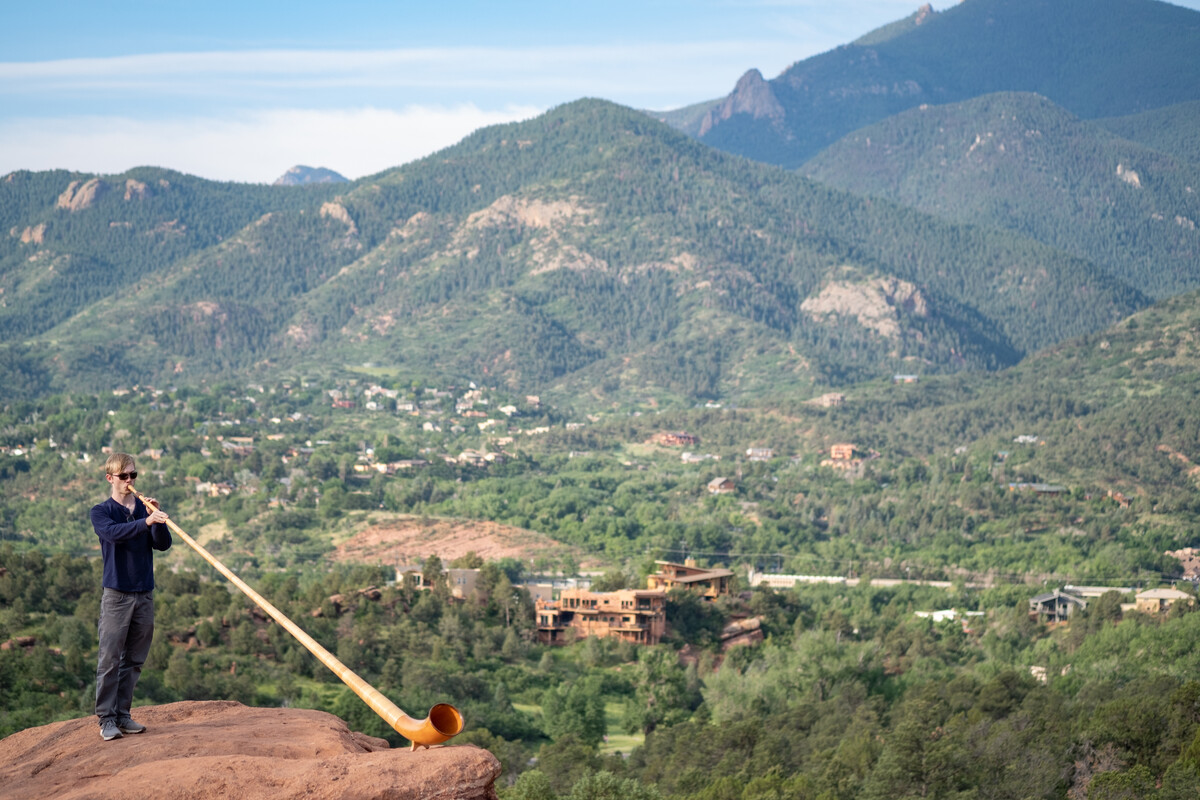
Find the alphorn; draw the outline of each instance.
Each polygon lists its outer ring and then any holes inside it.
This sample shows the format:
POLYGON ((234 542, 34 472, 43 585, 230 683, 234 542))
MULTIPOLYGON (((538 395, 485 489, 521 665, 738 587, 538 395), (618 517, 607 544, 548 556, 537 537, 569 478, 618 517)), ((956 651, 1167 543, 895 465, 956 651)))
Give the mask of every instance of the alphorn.
MULTIPOLYGON (((396 731, 412 742, 412 749, 443 743, 463 730, 463 716, 454 706, 444 703, 434 704, 425 720, 413 720, 386 697, 344 664, 224 565, 170 519, 165 522, 169 528, 299 641, 396 731)), ((130 491, 152 511, 158 510, 158 506, 130 486, 130 491)))

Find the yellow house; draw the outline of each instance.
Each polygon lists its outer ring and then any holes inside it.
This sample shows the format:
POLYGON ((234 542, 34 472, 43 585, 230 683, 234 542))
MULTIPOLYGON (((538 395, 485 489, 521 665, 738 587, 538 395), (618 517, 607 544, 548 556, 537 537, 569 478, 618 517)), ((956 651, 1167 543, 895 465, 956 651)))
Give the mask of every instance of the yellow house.
POLYGON ((699 592, 705 599, 712 600, 719 596, 730 593, 730 579, 733 575, 733 571, 726 569, 709 569, 699 568, 692 559, 687 559, 684 564, 662 561, 655 561, 660 566, 658 571, 648 576, 647 581, 648 589, 668 591, 675 588, 684 588, 699 592))
POLYGON ((1150 613, 1160 613, 1166 610, 1176 601, 1181 601, 1190 604, 1194 603, 1195 597, 1185 592, 1170 588, 1146 590, 1136 595, 1136 609, 1141 612, 1150 613))

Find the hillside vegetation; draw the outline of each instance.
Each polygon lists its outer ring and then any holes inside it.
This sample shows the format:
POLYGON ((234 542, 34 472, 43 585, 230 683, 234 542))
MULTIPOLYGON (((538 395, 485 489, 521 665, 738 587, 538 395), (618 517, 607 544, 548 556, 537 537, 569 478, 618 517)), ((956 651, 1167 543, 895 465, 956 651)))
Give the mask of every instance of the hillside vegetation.
MULTIPOLYGON (((205 390, 140 388, 5 403, 0 416, 0 641, 0 733, 91 712, 99 568, 86 512, 106 488, 97 472, 102 446, 139 453, 140 490, 157 497, 180 524, 363 677, 408 710, 448 701, 463 710, 468 728, 457 741, 484 745, 504 762, 507 800, 577 796, 601 786, 613 797, 694 799, 784 797, 1058 797, 1132 786, 1153 800, 1190 799, 1200 781, 1195 638, 1199 616, 1184 602, 1165 615, 1122 610, 1133 589, 1182 582, 1181 548, 1196 547, 1200 310, 1194 293, 1159 304, 1096 334, 1062 343, 998 374, 923 376, 916 384, 876 380, 849 388, 841 406, 825 407, 786 397, 738 408, 616 407, 580 396, 573 407, 548 407, 500 388, 309 372, 274 383, 222 383, 205 390), (709 605, 684 592, 669 596, 667 643, 648 649, 591 638, 555 649, 536 644, 533 599, 520 582, 534 575, 575 574, 579 557, 604 566, 595 588, 636 587, 663 557, 787 572, 863 578, 860 585, 808 585, 784 592, 739 585, 743 593, 709 605), (467 551, 452 566, 481 568, 475 592, 454 600, 440 560, 426 553, 420 568, 431 592, 394 580, 398 553, 362 548, 398 519, 434 531, 475 521, 543 545, 532 557, 484 559, 467 551), (1029 597, 1067 583, 1115 586, 1062 626, 1028 616, 1029 597), (723 651, 723 624, 757 616, 765 641, 723 651), (681 429, 698 437, 691 461, 654 436, 681 429), (828 463, 831 443, 853 442, 857 459, 838 468, 828 463), (943 623, 915 615, 949 607, 978 613, 943 623), (733 493, 711 494, 710 480, 732 477, 733 493), (1058 494, 1040 495, 1020 485, 1056 483, 1058 494), (919 583, 949 579, 950 589, 919 583)), ((157 637, 138 692, 145 702, 216 698, 328 710, 365 732, 403 743, 327 671, 179 543, 158 559, 157 637)), ((402 549, 405 558, 422 559, 417 535, 402 549)))
POLYGON ((1134 141, 1194 164, 1200 163, 1200 101, 1192 101, 1150 110, 1136 114, 1095 120, 1097 124, 1126 139, 1134 141))
POLYGON ((188 382, 305 363, 372 364, 415 377, 483 375, 523 390, 696 398, 735 397, 852 382, 898 371, 940 372, 1011 365, 1026 352, 1105 326, 1147 303, 1143 294, 1080 259, 1008 233, 957 226, 887 203, 861 199, 779 170, 718 153, 634 111, 600 101, 578 101, 524 123, 487 128, 434 156, 344 187, 256 189, 232 216, 216 193, 195 202, 194 219, 141 203, 114 190, 73 212, 55 205, 68 176, 15 175, 0 185, 6 200, 6 303, 15 313, 5 330, 6 390, 20 396, 53 387, 110 385, 112 373, 188 382), (102 264, 93 231, 117 232, 138 244, 127 267, 116 249, 102 264), (88 282, 112 271, 121 293, 86 301, 88 282), (54 315, 30 317, 28 309, 53 293, 73 301, 54 315), (163 225, 195 232, 182 243, 149 250, 163 225), (84 283, 53 266, 55 259, 99 264, 84 283), (38 238, 20 234, 44 224, 38 238), (201 221, 215 214, 227 227, 201 221))
POLYGON ((1038 95, 1001 93, 948 105, 915 108, 851 133, 809 161, 801 171, 822 182, 858 193, 888 199, 950 220, 1005 228, 1088 260, 1124 282, 1158 299, 1200 287, 1200 166, 1129 141, 1079 119, 1038 95))

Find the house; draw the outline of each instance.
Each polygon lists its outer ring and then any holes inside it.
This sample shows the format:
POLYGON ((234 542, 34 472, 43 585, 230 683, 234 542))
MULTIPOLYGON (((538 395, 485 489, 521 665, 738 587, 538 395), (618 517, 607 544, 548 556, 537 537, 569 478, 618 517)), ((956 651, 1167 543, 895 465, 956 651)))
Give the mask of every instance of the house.
POLYGON ((1008 486, 1009 491, 1031 491, 1041 496, 1053 496, 1065 493, 1068 489, 1064 486, 1044 483, 1034 483, 1023 482, 1019 483, 1009 483, 1008 486))
POLYGON ((772 589, 781 590, 789 589, 801 583, 812 584, 847 584, 847 579, 842 576, 772 574, 762 573, 750 568, 747 577, 748 584, 752 587, 766 586, 772 589))
POLYGON ((1141 612, 1154 614, 1166 611, 1174 602, 1182 602, 1192 606, 1196 600, 1193 596, 1185 592, 1171 588, 1161 588, 1144 591, 1135 596, 1136 609, 1141 612))
POLYGON ((752 447, 745 450, 749 461, 769 461, 773 456, 773 451, 771 448, 752 447))
POLYGON ((736 487, 732 479, 725 477, 717 477, 707 482, 707 491, 712 494, 722 494, 734 492, 736 487))
POLYGON ((1030 616, 1036 616, 1044 619, 1048 622, 1062 622, 1067 620, 1074 611, 1086 608, 1087 600, 1081 597, 1059 590, 1036 596, 1030 600, 1030 616))
POLYGON ((699 568, 693 559, 687 559, 684 564, 662 561, 656 561, 660 569, 647 577, 648 589, 668 591, 675 588, 684 588, 701 593, 704 599, 711 600, 730 592, 730 579, 733 575, 733 571, 726 569, 709 569, 699 568))
POLYGON ((661 590, 623 590, 612 592, 592 592, 582 589, 566 589, 561 592, 557 600, 535 600, 538 641, 544 644, 557 644, 565 641, 565 631, 575 629, 580 636, 611 637, 637 644, 658 644, 665 631, 665 612, 666 592, 661 590))
POLYGON ((1109 586, 1093 586, 1068 584, 1063 587, 1064 591, 1075 596, 1087 599, 1100 597, 1109 592, 1115 591, 1122 595, 1127 595, 1134 592, 1133 587, 1109 586))
POLYGON ((818 397, 809 399, 806 404, 822 407, 834 408, 842 406, 845 401, 845 395, 841 393, 827 393, 818 397))
POLYGON ((403 586, 407 583, 411 588, 420 589, 428 588, 424 585, 423 572, 423 568, 419 565, 402 565, 396 567, 395 574, 395 583, 399 585, 403 586))
POLYGON ((445 570, 447 582, 451 593, 454 597, 462 599, 470 596, 474 593, 480 570, 469 568, 449 568, 445 570))
POLYGON ((895 374, 893 377, 893 384, 906 384, 918 382, 919 376, 915 374, 895 374))
POLYGON ((851 460, 855 457, 856 448, 854 444, 844 443, 832 445, 830 449, 830 458, 835 461, 846 461, 851 460))
POLYGON ((676 432, 661 432, 653 435, 651 442, 665 446, 682 446, 699 444, 700 440, 698 436, 684 432, 680 431, 676 432))

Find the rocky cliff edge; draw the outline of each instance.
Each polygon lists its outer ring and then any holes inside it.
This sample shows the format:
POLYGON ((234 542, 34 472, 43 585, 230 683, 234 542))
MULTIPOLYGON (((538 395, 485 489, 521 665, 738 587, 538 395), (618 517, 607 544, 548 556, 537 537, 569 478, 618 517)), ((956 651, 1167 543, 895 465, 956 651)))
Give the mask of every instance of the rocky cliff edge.
POLYGON ((201 800, 236 797, 242 800, 289 798, 356 800, 496 800, 494 784, 501 765, 489 752, 470 745, 435 747, 421 750, 391 749, 386 741, 350 731, 346 723, 331 714, 310 710, 247 707, 232 701, 178 703, 134 708, 134 717, 149 729, 144 733, 104 743, 94 716, 27 729, 0 740, 0 784, 5 800, 52 797, 61 800, 142 796, 159 800, 201 800))

